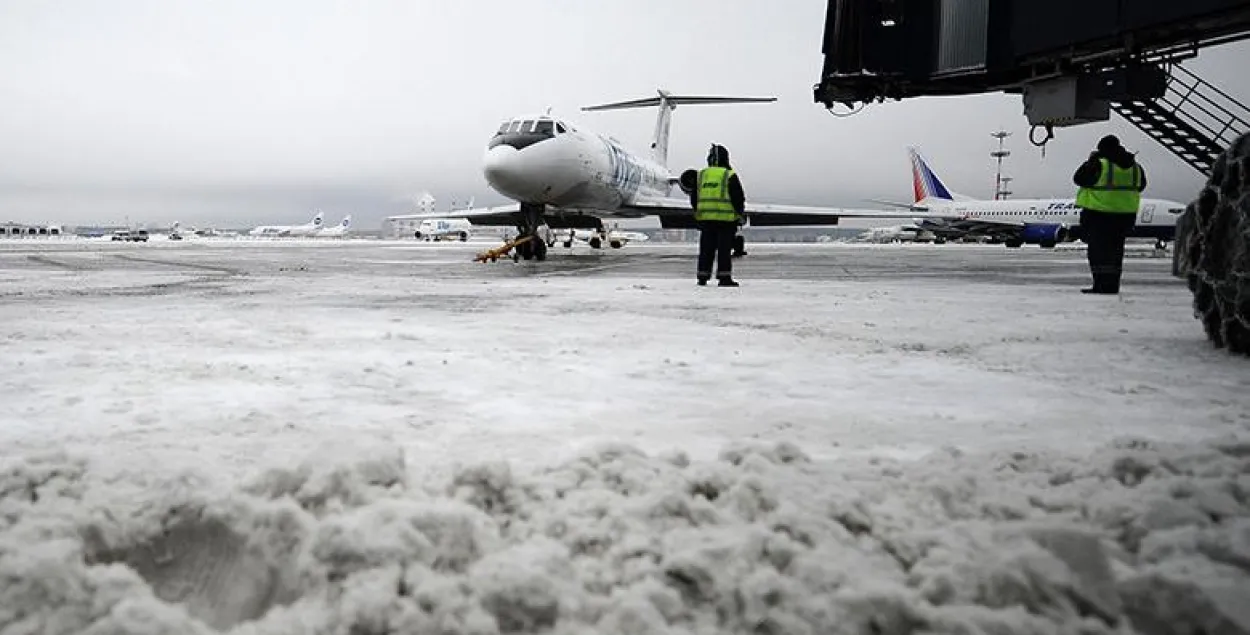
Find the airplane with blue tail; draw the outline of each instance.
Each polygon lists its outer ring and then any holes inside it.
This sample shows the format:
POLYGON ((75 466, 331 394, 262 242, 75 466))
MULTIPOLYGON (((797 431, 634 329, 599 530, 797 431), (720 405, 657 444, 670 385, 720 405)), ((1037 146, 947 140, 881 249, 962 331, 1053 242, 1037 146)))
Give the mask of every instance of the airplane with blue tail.
MULTIPOLYGON (((1059 243, 1080 240, 1080 209, 1072 198, 980 200, 959 194, 945 185, 914 147, 909 150, 913 180, 914 201, 910 204, 879 200, 873 201, 917 212, 910 230, 931 232, 941 241, 963 238, 967 236, 984 236, 1014 249, 1026 244, 1036 244, 1043 248, 1052 248, 1059 243)), ((1185 208, 1185 204, 1164 199, 1143 198, 1130 238, 1156 239, 1156 246, 1162 248, 1175 239, 1176 221, 1185 208)))

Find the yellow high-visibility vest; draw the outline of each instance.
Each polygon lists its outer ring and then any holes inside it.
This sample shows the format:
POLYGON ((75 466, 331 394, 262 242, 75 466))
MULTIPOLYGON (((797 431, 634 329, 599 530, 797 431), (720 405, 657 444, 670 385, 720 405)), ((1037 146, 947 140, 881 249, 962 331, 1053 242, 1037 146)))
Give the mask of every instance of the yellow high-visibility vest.
POLYGON ((1107 159, 1100 159, 1101 171, 1098 182, 1093 186, 1079 188, 1075 202, 1080 207, 1091 210, 1115 213, 1137 214, 1141 201, 1140 187, 1142 178, 1141 167, 1135 164, 1129 168, 1122 168, 1113 164, 1107 159))
POLYGON ((729 180, 734 174, 733 170, 722 167, 707 167, 700 171, 698 175, 696 208, 694 216, 696 221, 726 221, 733 222, 737 220, 737 214, 734 208, 729 192, 729 180))

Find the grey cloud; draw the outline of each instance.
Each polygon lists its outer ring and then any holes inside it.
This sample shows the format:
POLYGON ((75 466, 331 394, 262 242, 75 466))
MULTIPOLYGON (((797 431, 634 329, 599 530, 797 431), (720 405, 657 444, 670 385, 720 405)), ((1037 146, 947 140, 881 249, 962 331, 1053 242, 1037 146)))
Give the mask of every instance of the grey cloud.
MULTIPOLYGON (((1043 158, 1027 142, 1019 96, 992 95, 872 105, 853 117, 833 118, 810 98, 820 65, 825 0, 693 2, 524 2, 299 1, 69 0, 56 3, 0 3, 0 219, 89 223, 129 216, 150 222, 300 223, 314 206, 332 216, 351 212, 367 227, 404 207, 401 197, 429 189, 444 204, 474 196, 479 204, 503 203, 481 179, 479 164, 486 139, 502 118, 548 108, 645 149, 655 117, 652 111, 580 113, 581 105, 651 95, 658 86, 685 93, 777 94, 778 104, 679 108, 675 116, 671 156, 674 167, 698 165, 710 140, 730 146, 751 197, 779 202, 863 206, 868 197, 906 198, 911 190, 905 147, 916 144, 951 188, 976 196, 989 196, 992 189, 991 132, 1001 126, 1014 133, 1007 169, 1018 195, 1062 195, 1071 191, 1069 174, 1101 134, 1118 133, 1151 171, 1151 195, 1186 200, 1200 186, 1200 176, 1123 121, 1060 130, 1043 158)), ((1237 95, 1250 95, 1250 83, 1236 66, 1250 48, 1242 43, 1205 51, 1188 65, 1237 95)))

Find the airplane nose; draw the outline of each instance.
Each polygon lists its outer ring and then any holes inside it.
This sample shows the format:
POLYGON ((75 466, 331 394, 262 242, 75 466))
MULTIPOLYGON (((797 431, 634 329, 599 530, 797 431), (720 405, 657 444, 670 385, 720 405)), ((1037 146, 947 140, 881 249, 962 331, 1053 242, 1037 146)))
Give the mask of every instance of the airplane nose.
POLYGON ((500 145, 488 150, 484 159, 483 171, 486 179, 492 187, 503 194, 518 198, 526 196, 533 185, 531 175, 519 156, 519 151, 510 146, 500 145))

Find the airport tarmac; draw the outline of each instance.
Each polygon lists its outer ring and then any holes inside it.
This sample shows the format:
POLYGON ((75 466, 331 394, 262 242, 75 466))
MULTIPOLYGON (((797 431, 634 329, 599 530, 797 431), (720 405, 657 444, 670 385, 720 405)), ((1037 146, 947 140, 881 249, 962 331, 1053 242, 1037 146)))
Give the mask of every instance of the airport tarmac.
POLYGON ((0 547, 0 607, 1 624, 25 632, 160 632, 268 635, 309 632, 555 632, 673 632, 1122 632, 1101 617, 1168 605, 1163 631, 1184 631, 1190 615, 1221 615, 1206 598, 1233 597, 1249 578, 1214 560, 1240 557, 1228 549, 1194 558, 1207 545, 1237 545, 1246 525, 1210 523, 1245 514, 1250 385, 1243 361, 1210 348, 1167 259, 1135 250, 1121 297, 1085 297, 1083 252, 952 245, 754 245, 738 266, 741 289, 697 288, 691 278, 693 245, 639 245, 598 254, 582 248, 542 263, 470 263, 484 243, 430 245, 398 241, 217 241, 135 244, 67 240, 0 244, 0 547))
POLYGON ((491 243, 217 240, 131 244, 70 240, 0 244, 0 316, 7 369, 0 377, 9 406, 0 436, 4 448, 75 447, 93 451, 122 439, 163 456, 212 454, 241 470, 274 453, 298 452, 327 437, 391 434, 419 455, 542 460, 558 458, 588 443, 614 439, 711 453, 725 440, 743 437, 800 438, 817 454, 868 452, 915 456, 950 442, 986 446, 1105 440, 1123 434, 1175 436, 1217 434, 1250 424, 1250 382, 1236 362, 1209 347, 1190 311, 1190 293, 1170 273, 1170 259, 1140 248, 1131 252, 1121 297, 1085 297, 1076 290, 1087 282, 1083 252, 960 245, 756 244, 736 266, 740 290, 694 287, 692 245, 639 244, 604 252, 556 247, 545 263, 474 263, 471 256, 491 243), (198 430, 219 444, 203 448, 192 442, 198 430))

